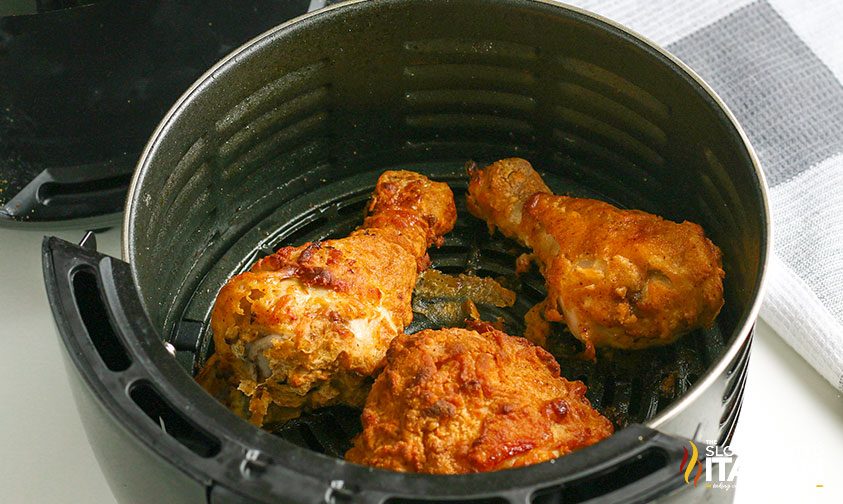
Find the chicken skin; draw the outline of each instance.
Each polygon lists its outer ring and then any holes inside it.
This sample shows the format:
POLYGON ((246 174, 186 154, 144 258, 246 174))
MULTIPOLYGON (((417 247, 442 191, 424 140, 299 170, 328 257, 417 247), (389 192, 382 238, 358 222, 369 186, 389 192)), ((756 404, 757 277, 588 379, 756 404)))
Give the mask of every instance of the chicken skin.
POLYGON ((518 259, 522 270, 534 259, 545 277, 548 297, 526 314, 526 337, 544 347, 551 322, 564 322, 585 347, 581 357, 594 360, 596 347, 637 349, 668 344, 691 330, 712 325, 723 304, 723 272, 720 249, 707 239, 699 225, 690 222, 676 223, 642 211, 620 209, 602 201, 554 195, 527 160, 512 158, 498 161, 482 169, 471 168, 467 202, 471 213, 487 222, 491 233, 495 229, 531 248, 533 255, 518 259))
POLYGON ((612 423, 597 412, 585 397, 586 386, 580 381, 571 382, 561 377, 559 364, 548 352, 523 338, 510 336, 487 326, 482 334, 468 329, 423 330, 412 335, 400 335, 393 341, 387 354, 387 364, 373 385, 362 416, 363 430, 354 440, 354 446, 345 454, 348 461, 396 471, 438 474, 455 474, 492 471, 544 462, 605 439, 613 433, 612 423))
POLYGON ((418 273, 429 265, 427 247, 441 244, 443 235, 452 229, 457 215, 453 195, 447 184, 432 181, 414 172, 388 170, 379 177, 362 226, 345 238, 304 244, 298 247, 285 247, 255 263, 250 270, 231 278, 219 293, 210 319, 216 353, 196 378, 207 390, 241 416, 260 426, 296 417, 305 411, 334 404, 363 405, 373 374, 381 368, 388 345, 412 320, 411 297, 418 273))

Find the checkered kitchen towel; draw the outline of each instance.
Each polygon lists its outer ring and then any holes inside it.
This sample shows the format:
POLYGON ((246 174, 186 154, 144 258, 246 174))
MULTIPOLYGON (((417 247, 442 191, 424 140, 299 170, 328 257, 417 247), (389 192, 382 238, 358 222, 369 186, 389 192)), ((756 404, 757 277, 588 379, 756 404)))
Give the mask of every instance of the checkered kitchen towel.
POLYGON ((667 48, 700 74, 726 102, 745 129, 759 157, 769 183, 774 232, 774 257, 770 265, 768 289, 761 311, 762 318, 839 390, 843 390, 843 85, 843 0, 568 0, 572 4, 620 22, 667 48))

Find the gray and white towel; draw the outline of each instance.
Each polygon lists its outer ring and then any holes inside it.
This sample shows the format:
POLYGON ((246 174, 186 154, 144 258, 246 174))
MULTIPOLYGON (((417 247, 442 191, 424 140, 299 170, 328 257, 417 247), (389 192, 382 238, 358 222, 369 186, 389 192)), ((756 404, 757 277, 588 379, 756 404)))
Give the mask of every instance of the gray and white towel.
POLYGON ((770 267, 767 293, 760 316, 831 383, 843 392, 843 84, 843 0, 569 0, 570 3, 622 23, 664 46, 700 74, 726 102, 747 133, 759 157, 771 189, 770 202, 773 216, 774 256, 770 267))

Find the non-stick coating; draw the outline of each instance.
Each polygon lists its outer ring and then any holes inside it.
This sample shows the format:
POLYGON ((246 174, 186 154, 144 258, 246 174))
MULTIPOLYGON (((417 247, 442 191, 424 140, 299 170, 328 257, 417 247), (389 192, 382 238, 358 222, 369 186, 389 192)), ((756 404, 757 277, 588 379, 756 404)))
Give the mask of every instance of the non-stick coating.
MULTIPOLYGON (((468 158, 482 162, 513 155, 529 158, 559 192, 598 196, 625 206, 656 212, 670 219, 698 221, 723 251, 726 272, 726 302, 714 339, 693 343, 709 354, 704 364, 711 366, 747 332, 760 284, 767 244, 766 208, 759 174, 742 136, 714 98, 692 77, 662 53, 624 31, 576 11, 524 0, 464 0, 447 2, 386 0, 348 5, 279 29, 239 52, 188 93, 151 142, 134 182, 127 214, 126 250, 142 300, 153 323, 169 338, 183 319, 205 321, 218 288, 227 278, 279 244, 343 234, 361 219, 358 210, 381 170, 405 167, 451 182, 455 189, 466 186, 462 165, 468 158)), ((720 436, 719 418, 697 418, 703 436, 720 436)))

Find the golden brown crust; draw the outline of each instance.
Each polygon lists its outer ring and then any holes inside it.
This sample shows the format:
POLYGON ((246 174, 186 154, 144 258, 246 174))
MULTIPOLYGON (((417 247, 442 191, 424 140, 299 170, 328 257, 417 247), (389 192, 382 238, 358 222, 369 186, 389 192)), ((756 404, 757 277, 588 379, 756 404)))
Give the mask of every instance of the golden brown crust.
POLYGON ((523 204, 534 193, 552 193, 539 175, 526 160, 519 158, 507 158, 496 162, 480 170, 473 163, 468 169, 470 179, 469 190, 467 194, 467 207, 472 214, 486 221, 491 235, 497 227, 506 237, 518 239, 520 231, 521 215, 523 204))
POLYGON ((723 271, 720 250, 705 236, 701 227, 691 222, 675 223, 642 211, 622 210, 602 201, 554 195, 543 189, 526 194, 537 187, 535 170, 525 160, 504 160, 472 173, 469 188, 469 210, 531 248, 545 276, 548 294, 540 314, 531 309, 527 330, 532 340, 542 342, 549 326, 546 321, 565 322, 575 336, 586 344, 585 358, 594 358, 594 346, 634 349, 667 344, 692 329, 711 326, 723 304, 723 271), (514 190, 502 180, 529 180, 528 190, 514 190))
MULTIPOLYGON (((414 172, 390 172, 380 175, 364 224, 346 238, 283 248, 255 263, 249 271, 233 277, 219 292, 211 319, 217 358, 207 364, 233 370, 235 387, 249 398, 248 418, 257 426, 298 416, 302 411, 339 403, 362 406, 370 376, 379 369, 390 341, 412 321, 411 298, 418 270, 428 264, 426 249, 454 226, 456 213, 452 193, 446 184, 433 182, 414 172)), ((208 389, 219 388, 219 372, 208 371, 201 372, 198 379, 208 389)))
POLYGON ((447 184, 434 182, 413 172, 403 171, 388 171, 381 174, 367 209, 367 215, 362 226, 353 234, 377 234, 387 241, 398 244, 417 258, 418 270, 422 271, 428 267, 429 261, 426 251, 431 245, 441 246, 443 240, 443 236, 452 229, 456 220, 456 208, 453 202, 453 194, 447 184))
POLYGON ((614 432, 611 423, 592 408, 584 395, 586 388, 581 382, 570 382, 560 376, 559 364, 548 352, 522 339, 489 328, 484 334, 464 329, 425 330, 413 335, 401 335, 392 342, 387 357, 387 365, 375 382, 363 413, 363 431, 345 456, 348 461, 397 471, 448 474, 490 471, 542 462, 602 440, 614 432))

